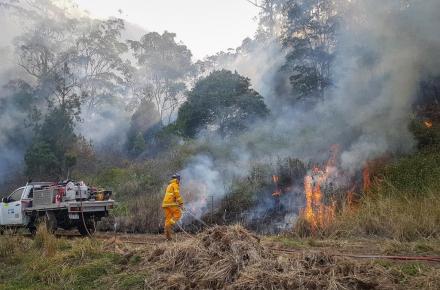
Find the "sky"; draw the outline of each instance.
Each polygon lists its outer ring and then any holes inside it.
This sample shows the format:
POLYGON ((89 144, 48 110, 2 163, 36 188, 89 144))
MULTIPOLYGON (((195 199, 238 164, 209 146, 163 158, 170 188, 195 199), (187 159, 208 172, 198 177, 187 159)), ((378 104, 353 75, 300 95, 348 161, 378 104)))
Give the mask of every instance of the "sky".
POLYGON ((216 52, 238 47, 244 38, 253 36, 257 27, 256 17, 259 10, 245 0, 123 0, 76 0, 80 8, 87 10, 91 15, 101 18, 112 16, 117 16, 140 26, 149 31, 156 31, 161 33, 165 30, 177 33, 177 39, 187 45, 193 53, 195 59, 200 59, 207 55, 215 54, 216 52))

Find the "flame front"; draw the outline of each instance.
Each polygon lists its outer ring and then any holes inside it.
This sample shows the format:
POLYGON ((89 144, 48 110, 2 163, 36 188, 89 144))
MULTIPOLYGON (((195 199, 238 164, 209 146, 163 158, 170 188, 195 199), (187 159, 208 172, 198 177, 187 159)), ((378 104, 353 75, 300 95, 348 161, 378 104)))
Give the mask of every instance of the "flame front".
POLYGON ((363 192, 365 193, 369 191, 371 187, 371 179, 370 170, 370 166, 369 162, 367 162, 362 171, 363 183, 363 192))
POLYGON ((328 162, 325 170, 321 170, 318 166, 314 167, 311 173, 304 178, 304 188, 306 201, 306 205, 302 213, 303 217, 309 224, 313 230, 320 228, 324 228, 332 222, 334 218, 336 205, 333 200, 330 205, 324 204, 323 199, 322 187, 325 183, 330 174, 335 171, 328 164, 335 164, 331 162, 328 162))
POLYGON ((275 175, 274 176, 273 174, 272 179, 275 185, 275 190, 272 194, 272 196, 277 197, 281 196, 281 191, 279 187, 279 176, 275 175))

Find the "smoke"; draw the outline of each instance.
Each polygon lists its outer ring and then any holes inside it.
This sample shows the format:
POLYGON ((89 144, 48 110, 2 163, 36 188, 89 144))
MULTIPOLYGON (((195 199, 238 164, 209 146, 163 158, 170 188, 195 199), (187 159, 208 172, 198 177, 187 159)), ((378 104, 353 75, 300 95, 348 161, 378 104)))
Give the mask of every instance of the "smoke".
POLYGON ((181 175, 183 179, 189 181, 184 183, 184 187, 183 188, 190 204, 188 207, 192 212, 198 216, 200 216, 208 210, 208 205, 209 199, 213 196, 222 196, 225 190, 225 181, 222 177, 217 167, 214 163, 213 159, 208 156, 203 155, 199 155, 193 158, 186 168, 182 171, 181 175))
MULTIPOLYGON (((339 144, 341 148, 341 168, 353 174, 364 166, 365 162, 388 152, 410 152, 414 145, 413 137, 407 128, 420 81, 427 77, 440 74, 440 0, 354 0, 348 1, 340 0, 339 14, 341 21, 337 35, 337 51, 332 70, 333 88, 327 91, 324 99, 310 108, 299 105, 292 107, 284 104, 276 86, 289 79, 279 73, 285 62, 287 52, 277 39, 259 40, 246 40, 237 52, 218 59, 220 67, 236 71, 250 78, 254 88, 264 96, 266 103, 273 113, 268 119, 252 124, 251 128, 239 136, 225 139, 203 132, 197 141, 210 149, 193 157, 182 172, 182 185, 184 194, 188 194, 189 206, 198 210, 198 215, 202 215, 207 209, 208 201, 212 195, 217 201, 227 194, 236 180, 247 176, 255 163, 273 164, 273 159, 291 156, 307 161, 319 162, 327 159, 331 144, 339 144)), ((110 143, 121 146, 125 139, 132 113, 124 109, 132 96, 127 92, 123 92, 114 100, 107 102, 96 109, 82 108, 82 121, 78 127, 79 133, 98 145, 110 143)), ((26 116, 12 104, 4 105, 9 95, 3 89, 0 93, 0 183, 13 165, 23 162, 24 149, 11 141, 9 133, 21 127, 26 116)), ((12 40, 23 31, 21 25, 4 10, 0 10, 0 24, 4 31, 0 40, 0 85, 20 76, 13 53, 12 40)), ((137 39, 146 32, 136 26, 128 24, 122 36, 123 40, 137 39)), ((249 214, 250 218, 275 206, 270 199, 263 201, 249 214)), ((295 199, 289 209, 296 208, 301 201, 295 199)), ((290 223, 294 214, 290 213, 286 218, 290 223)), ((77 12, 78 17, 91 17, 77 12)))
MULTIPOLYGON (((327 159, 329 149, 332 144, 339 144, 341 148, 341 170, 354 174, 360 170, 368 160, 376 158, 386 153, 408 153, 415 147, 413 137, 408 128, 411 117, 412 107, 419 89, 420 81, 427 76, 434 76, 440 74, 440 21, 438 15, 440 8, 440 2, 435 0, 419 1, 379 0, 363 0, 361 1, 340 1, 341 24, 337 34, 338 48, 332 71, 333 86, 326 94, 325 98, 310 109, 299 106, 281 108, 269 119, 253 125, 251 129, 235 139, 221 142, 215 147, 238 152, 237 156, 247 156, 245 163, 230 159, 217 158, 213 161, 216 167, 208 174, 218 176, 214 181, 218 184, 227 185, 233 178, 224 179, 222 172, 237 172, 236 177, 247 176, 251 167, 250 160, 257 162, 268 162, 275 157, 293 156, 308 162, 320 162, 327 159)), ((284 60, 285 53, 274 40, 271 45, 256 45, 242 54, 237 55, 223 63, 223 67, 235 70, 251 78, 255 88, 261 93, 271 108, 277 106, 276 83, 277 74, 284 60)), ((252 211, 260 213, 274 206, 268 202, 262 202, 252 211)), ((226 190, 206 192, 220 199, 226 194, 226 190)), ((196 156, 185 171, 198 166, 196 156)), ((197 176, 198 180, 205 180, 203 173, 197 176)), ((196 177, 190 176, 189 182, 196 177)))
POLYGON ((221 68, 237 72, 249 78, 255 90, 265 97, 265 103, 272 109, 277 109, 279 106, 276 99, 276 95, 274 85, 274 79, 280 68, 284 63, 288 50, 282 48, 281 43, 275 38, 271 38, 263 41, 259 41, 247 39, 245 40, 240 48, 236 53, 225 58, 220 58, 218 61, 221 68))
POLYGON ((10 92, 4 88, 8 81, 21 75, 15 66, 12 41, 15 36, 19 34, 22 30, 18 22, 5 11, 0 8, 0 26, 3 27, 2 35, 0 39, 0 101, 0 184, 4 182, 6 177, 14 175, 19 169, 23 161, 23 144, 14 144, 11 140, 11 132, 16 132, 23 129, 23 123, 26 117, 15 105, 9 102, 10 92))
POLYGON ((399 1, 369 1, 355 2, 349 11, 350 18, 345 19, 346 30, 341 32, 341 51, 336 62, 341 64, 335 70, 336 84, 330 101, 321 105, 319 110, 324 110, 328 107, 332 108, 335 114, 342 115, 346 124, 360 133, 353 140, 342 156, 343 167, 357 169, 367 160, 378 156, 386 152, 406 152, 412 149, 414 143, 408 128, 411 110, 420 82, 426 74, 440 74, 439 57, 440 37, 438 11, 440 11, 440 3, 436 1, 413 1, 403 4, 399 1), (358 20, 360 14, 369 16, 363 21, 358 20), (345 57, 351 53, 352 57, 345 57))

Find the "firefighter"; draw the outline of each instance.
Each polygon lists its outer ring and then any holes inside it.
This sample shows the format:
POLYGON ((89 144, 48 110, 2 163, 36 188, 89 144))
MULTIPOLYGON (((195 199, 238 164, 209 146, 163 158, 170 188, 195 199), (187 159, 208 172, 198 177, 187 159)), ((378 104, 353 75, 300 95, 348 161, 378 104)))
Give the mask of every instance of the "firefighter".
POLYGON ((179 193, 180 175, 175 173, 171 178, 170 182, 166 189, 165 195, 163 200, 162 207, 164 209, 165 219, 165 227, 164 225, 166 239, 171 241, 172 228, 175 223, 181 218, 181 211, 183 207, 183 200, 179 193))

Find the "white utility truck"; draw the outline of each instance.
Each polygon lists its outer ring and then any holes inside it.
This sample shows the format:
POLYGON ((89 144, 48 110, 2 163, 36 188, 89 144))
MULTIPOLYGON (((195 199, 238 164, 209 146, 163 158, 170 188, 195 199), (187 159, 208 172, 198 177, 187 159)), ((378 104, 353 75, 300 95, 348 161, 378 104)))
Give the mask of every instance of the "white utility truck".
POLYGON ((35 232, 38 222, 44 221, 49 231, 54 232, 59 228, 67 230, 77 228, 81 235, 93 234, 95 230, 95 223, 103 217, 108 215, 109 209, 113 208, 115 202, 111 198, 112 191, 104 190, 86 186, 83 182, 75 182, 68 180, 60 183, 44 182, 30 182, 12 192, 9 196, 2 199, 0 205, 0 234, 7 228, 13 228, 24 227, 28 228, 31 233, 35 232))

